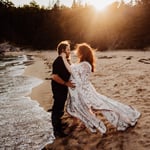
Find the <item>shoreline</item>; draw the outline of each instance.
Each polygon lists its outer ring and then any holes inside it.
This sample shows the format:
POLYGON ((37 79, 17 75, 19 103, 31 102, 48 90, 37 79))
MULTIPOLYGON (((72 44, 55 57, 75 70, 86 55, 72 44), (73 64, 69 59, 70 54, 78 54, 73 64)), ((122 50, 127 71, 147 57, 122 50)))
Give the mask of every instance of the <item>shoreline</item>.
MULTIPOLYGON (((30 55, 28 60, 25 55, 29 54, 25 52, 16 52, 7 55, 11 57, 15 56, 22 59, 18 59, 19 65, 19 69, 14 69, 16 72, 13 72, 10 65, 10 79, 7 83, 7 75, 4 74, 4 88, 8 86, 8 89, 6 89, 6 97, 4 91, 4 99, 1 100, 1 112, 0 116, 1 120, 0 130, 1 132, 0 149, 27 149, 31 149, 35 150, 38 149, 42 149, 47 143, 52 143, 54 139, 53 134, 53 129, 51 123, 51 114, 45 111, 47 107, 46 103, 40 104, 41 99, 37 97, 37 93, 41 94, 39 90, 37 91, 42 84, 43 86, 45 74, 43 70, 41 71, 44 73, 38 73, 38 68, 43 66, 45 71, 43 60, 33 55, 30 55), (30 57, 34 57, 33 62, 30 57), (33 94, 34 89, 36 94, 33 94), (14 74, 14 79, 13 77, 14 74), (43 84, 42 82, 43 79, 43 84), (9 87, 10 84, 10 89, 9 87), (12 91, 11 89, 12 86, 12 91)), ((16 62, 14 68, 18 67, 16 62)), ((6 70, 7 73, 7 67, 6 70)), ((17 63, 17 58, 16 61, 17 63)), ((12 67, 13 68, 13 63, 12 67)), ((9 78, 9 73, 8 76, 9 78)))
POLYGON ((46 112, 51 106, 51 98, 50 89, 51 91, 50 86, 50 80, 46 80, 46 77, 47 79, 49 75, 47 66, 42 58, 33 55, 32 57, 34 57, 33 60, 33 64, 29 65, 25 70, 25 71, 23 75, 36 77, 37 78, 41 79, 43 82, 39 85, 33 88, 30 94, 29 93, 29 97, 33 100, 37 101, 41 107, 43 107, 46 112))
MULTIPOLYGON (((149 67, 150 52, 137 51, 112 51, 114 52, 108 51, 110 52, 96 52, 96 70, 91 77, 91 81, 94 86, 98 92, 113 99, 132 106, 136 108, 142 114, 137 123, 135 127, 130 127, 126 130, 122 132, 116 130, 106 121, 104 121, 107 127, 107 131, 106 135, 102 136, 100 132, 94 134, 90 132, 82 126, 82 124, 78 119, 76 123, 73 122, 73 118, 66 113, 63 118, 63 122, 67 124, 67 129, 66 127, 65 132, 69 134, 67 137, 55 139, 52 144, 47 144, 45 147, 46 150, 67 150, 65 149, 72 150, 111 150, 109 149, 118 150, 136 150, 149 150, 150 146, 150 131, 149 127, 150 123, 150 110, 149 112, 150 104, 150 83, 149 85, 150 73, 149 67), (139 60, 146 60, 146 64, 145 61, 139 60)), ((50 80, 47 80, 51 72, 51 65, 52 61, 56 58, 57 54, 55 51, 46 51, 42 52, 24 52, 25 54, 30 55, 34 58, 34 63, 26 67, 24 74, 27 75, 34 76, 43 80, 43 83, 36 87, 32 89, 30 96, 32 100, 36 100, 40 105, 46 112, 52 105, 52 96, 51 89, 50 80)), ((73 62, 75 59, 73 55, 73 62)))

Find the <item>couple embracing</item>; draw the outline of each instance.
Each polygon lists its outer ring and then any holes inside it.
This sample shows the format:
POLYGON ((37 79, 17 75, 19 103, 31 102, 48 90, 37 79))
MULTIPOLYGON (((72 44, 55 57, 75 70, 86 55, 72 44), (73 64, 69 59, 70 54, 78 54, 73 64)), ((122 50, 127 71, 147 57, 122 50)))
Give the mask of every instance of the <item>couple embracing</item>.
POLYGON ((91 73, 94 72, 95 62, 94 52, 92 47, 86 43, 82 43, 77 45, 76 49, 76 53, 78 60, 78 62, 74 64, 71 64, 70 59, 70 45, 68 41, 63 41, 58 44, 57 48, 58 56, 54 61, 52 67, 52 80, 51 84, 52 88, 54 103, 53 101, 52 114, 52 123, 55 137, 63 137, 67 135, 63 132, 61 118, 64 113, 64 106, 67 99, 66 111, 72 116, 81 120, 88 129, 92 132, 100 131, 102 134, 106 133, 106 127, 102 120, 96 117, 92 109, 98 110, 102 113, 105 118, 114 126, 115 126, 117 130, 125 130, 127 127, 136 125, 137 120, 140 116, 140 112, 139 112, 134 108, 125 104, 119 102, 98 93, 94 87, 91 83, 89 79, 91 73))

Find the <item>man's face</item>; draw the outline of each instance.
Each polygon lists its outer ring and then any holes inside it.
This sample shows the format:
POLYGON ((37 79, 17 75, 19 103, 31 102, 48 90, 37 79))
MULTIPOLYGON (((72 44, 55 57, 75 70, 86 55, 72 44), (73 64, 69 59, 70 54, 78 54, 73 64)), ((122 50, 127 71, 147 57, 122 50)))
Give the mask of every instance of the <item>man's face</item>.
POLYGON ((69 58, 70 54, 70 46, 67 46, 65 50, 66 56, 66 58, 69 58))

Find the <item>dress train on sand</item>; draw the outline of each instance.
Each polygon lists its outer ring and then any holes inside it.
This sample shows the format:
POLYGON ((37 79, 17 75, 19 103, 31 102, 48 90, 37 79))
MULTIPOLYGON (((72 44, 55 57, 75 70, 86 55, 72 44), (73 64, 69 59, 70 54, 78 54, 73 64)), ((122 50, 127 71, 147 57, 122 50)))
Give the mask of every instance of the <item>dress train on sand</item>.
POLYGON ((103 122, 103 121, 96 117, 91 108, 98 110, 100 110, 103 115, 111 124, 117 128, 117 130, 124 130, 128 127, 130 126, 134 126, 136 124, 137 120, 140 116, 140 112, 139 112, 134 108, 109 98, 97 92, 94 87, 89 80, 89 77, 91 73, 91 65, 87 62, 85 61, 80 63, 71 65, 71 70, 72 74, 70 79, 76 84, 76 88, 69 88, 69 97, 67 105, 67 112, 71 115, 78 118, 84 123, 86 127, 90 129, 91 132, 96 132, 97 128, 102 134, 106 132, 106 127, 103 122))

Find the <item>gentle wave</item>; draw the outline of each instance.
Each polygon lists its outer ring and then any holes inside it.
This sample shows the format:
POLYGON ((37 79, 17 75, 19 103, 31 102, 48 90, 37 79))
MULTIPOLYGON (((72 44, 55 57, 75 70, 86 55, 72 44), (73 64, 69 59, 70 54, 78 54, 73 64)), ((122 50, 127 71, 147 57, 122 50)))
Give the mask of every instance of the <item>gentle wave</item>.
POLYGON ((47 112, 41 107, 40 107, 38 102, 30 99, 30 97, 26 97, 32 90, 32 88, 42 83, 43 81, 39 79, 34 77, 24 76, 22 74, 25 68, 25 64, 28 60, 27 55, 16 57, 11 57, 0 59, 0 121, 0 149, 16 149, 27 150, 25 149, 32 150, 39 150, 43 148, 47 143, 53 143, 54 137, 52 131, 53 131, 51 123, 51 114, 47 112))

